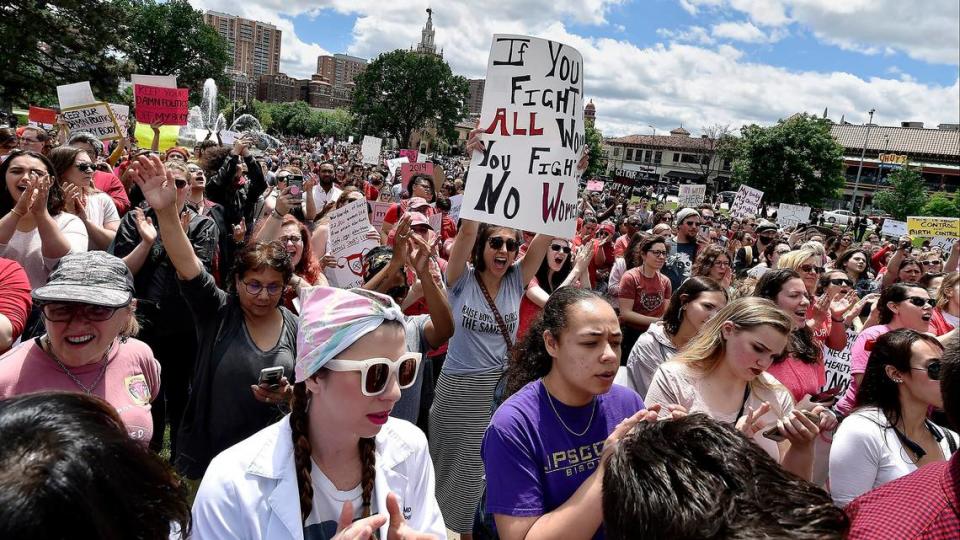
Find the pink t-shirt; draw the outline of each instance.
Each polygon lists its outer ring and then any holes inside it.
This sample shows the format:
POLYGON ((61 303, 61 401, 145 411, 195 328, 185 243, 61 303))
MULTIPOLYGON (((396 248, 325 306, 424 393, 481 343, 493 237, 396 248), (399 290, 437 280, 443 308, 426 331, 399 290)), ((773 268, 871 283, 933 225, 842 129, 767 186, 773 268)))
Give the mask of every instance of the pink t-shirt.
MULTIPOLYGON (((136 339, 130 339, 124 344, 114 345, 109 355, 109 363, 102 379, 92 391, 92 395, 99 397, 114 406, 132 438, 148 445, 153 433, 151 403, 158 393, 160 384, 160 366, 148 345, 136 339)), ((73 392, 83 391, 34 340, 29 340, 0 357, 0 399, 36 392, 59 390, 73 392)), ((98 377, 102 364, 98 362, 70 370, 84 386, 89 387, 98 377)))
POLYGON ((859 385, 853 375, 864 374, 871 352, 865 347, 868 342, 872 344, 881 335, 891 331, 888 325, 875 325, 864 330, 857 336, 851 349, 850 366, 851 380, 846 392, 833 409, 843 415, 848 415, 854 406, 859 385))

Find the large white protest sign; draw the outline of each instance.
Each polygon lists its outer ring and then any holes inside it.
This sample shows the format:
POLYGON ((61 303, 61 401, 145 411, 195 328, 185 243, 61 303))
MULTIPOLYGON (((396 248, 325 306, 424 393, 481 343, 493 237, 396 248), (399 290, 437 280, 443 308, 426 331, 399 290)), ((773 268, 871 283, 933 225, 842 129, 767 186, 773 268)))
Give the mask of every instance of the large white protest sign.
POLYGON ((119 128, 122 134, 126 134, 129 127, 129 107, 130 106, 110 103, 109 106, 113 114, 119 128))
POLYGON ((67 124, 70 133, 86 132, 92 134, 101 140, 115 140, 123 137, 109 104, 104 102, 97 102, 63 109, 61 116, 67 124))
POLYGON ((809 223, 809 219, 811 208, 807 206, 796 205, 784 203, 780 203, 777 213, 777 223, 783 227, 797 226, 800 223, 809 223))
POLYGON ((890 236, 898 238, 901 236, 907 235, 907 222, 886 218, 881 231, 881 236, 890 236))
POLYGON ((704 200, 706 192, 706 185, 694 184, 684 184, 679 186, 678 199, 678 209, 682 207, 694 207, 702 203, 704 200))
POLYGON ((730 215, 737 218, 741 218, 746 215, 751 214, 756 214, 758 210, 764 192, 745 185, 741 185, 731 205, 730 215))
POLYGON ((58 86, 56 87, 60 108, 63 109, 86 105, 97 102, 91 89, 89 81, 81 82, 58 86))
POLYGON ((328 250, 337 261, 337 266, 325 270, 326 275, 332 285, 342 288, 359 287, 363 281, 362 265, 364 253, 380 244, 376 241, 366 238, 370 228, 370 223, 367 212, 367 203, 366 199, 360 199, 330 213, 330 237, 328 241, 328 250))
POLYGON ((449 198, 451 206, 450 210, 448 213, 449 217, 453 220, 454 224, 458 221, 462 205, 463 199, 463 195, 461 194, 452 196, 449 198))
POLYGON ((409 159, 406 156, 387 160, 385 161, 389 171, 388 181, 392 181, 396 174, 403 164, 409 163, 409 159))
POLYGON ((378 163, 382 145, 382 139, 377 137, 369 136, 364 136, 361 147, 361 151, 363 159, 363 163, 374 164, 378 163))
POLYGON ((582 56, 577 50, 557 42, 525 36, 494 34, 489 60, 480 123, 483 148, 473 154, 469 171, 470 181, 467 185, 460 217, 478 221, 564 237, 572 237, 576 228, 578 189, 577 165, 585 144, 583 118, 583 88, 584 72, 582 56))

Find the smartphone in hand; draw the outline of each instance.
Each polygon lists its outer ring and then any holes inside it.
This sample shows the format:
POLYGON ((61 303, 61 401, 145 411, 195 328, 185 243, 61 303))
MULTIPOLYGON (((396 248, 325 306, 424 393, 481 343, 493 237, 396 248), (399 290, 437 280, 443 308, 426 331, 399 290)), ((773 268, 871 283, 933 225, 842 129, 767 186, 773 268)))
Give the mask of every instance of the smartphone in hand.
POLYGON ((261 370, 258 382, 259 386, 264 387, 270 390, 275 390, 279 389, 281 380, 282 380, 284 374, 284 370, 283 366, 276 366, 272 367, 268 367, 261 370))

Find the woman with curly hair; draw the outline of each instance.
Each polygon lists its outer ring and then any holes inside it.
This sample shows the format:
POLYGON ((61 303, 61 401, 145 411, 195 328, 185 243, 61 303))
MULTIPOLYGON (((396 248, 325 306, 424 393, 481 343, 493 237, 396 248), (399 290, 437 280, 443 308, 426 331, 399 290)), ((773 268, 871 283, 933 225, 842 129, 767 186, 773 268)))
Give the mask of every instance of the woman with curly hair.
POLYGON ((507 393, 512 395, 496 410, 485 433, 481 450, 487 478, 486 511, 494 515, 499 536, 507 540, 527 538, 554 538, 587 539, 596 537, 602 527, 601 488, 605 459, 615 446, 615 442, 640 420, 655 420, 657 411, 645 411, 642 399, 634 392, 613 382, 619 366, 621 332, 617 317, 610 304, 595 292, 565 286, 553 293, 545 305, 542 313, 519 346, 507 371, 507 393))
POLYGON ((724 287, 729 289, 733 281, 734 273, 730 256, 725 248, 715 244, 711 244, 700 250, 691 270, 691 276, 696 276, 707 277, 715 281, 724 287))

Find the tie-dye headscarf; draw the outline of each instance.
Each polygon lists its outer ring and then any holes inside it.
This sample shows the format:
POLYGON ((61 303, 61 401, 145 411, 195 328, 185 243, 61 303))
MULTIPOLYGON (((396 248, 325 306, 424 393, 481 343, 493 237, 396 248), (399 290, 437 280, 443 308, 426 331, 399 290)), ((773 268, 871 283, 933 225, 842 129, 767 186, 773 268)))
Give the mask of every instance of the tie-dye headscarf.
POLYGON ((297 360, 295 368, 296 382, 301 382, 314 374, 328 362, 363 336, 379 327, 386 320, 403 321, 403 313, 390 297, 377 293, 360 289, 347 290, 328 287, 305 288, 301 294, 300 320, 297 335, 297 360))

